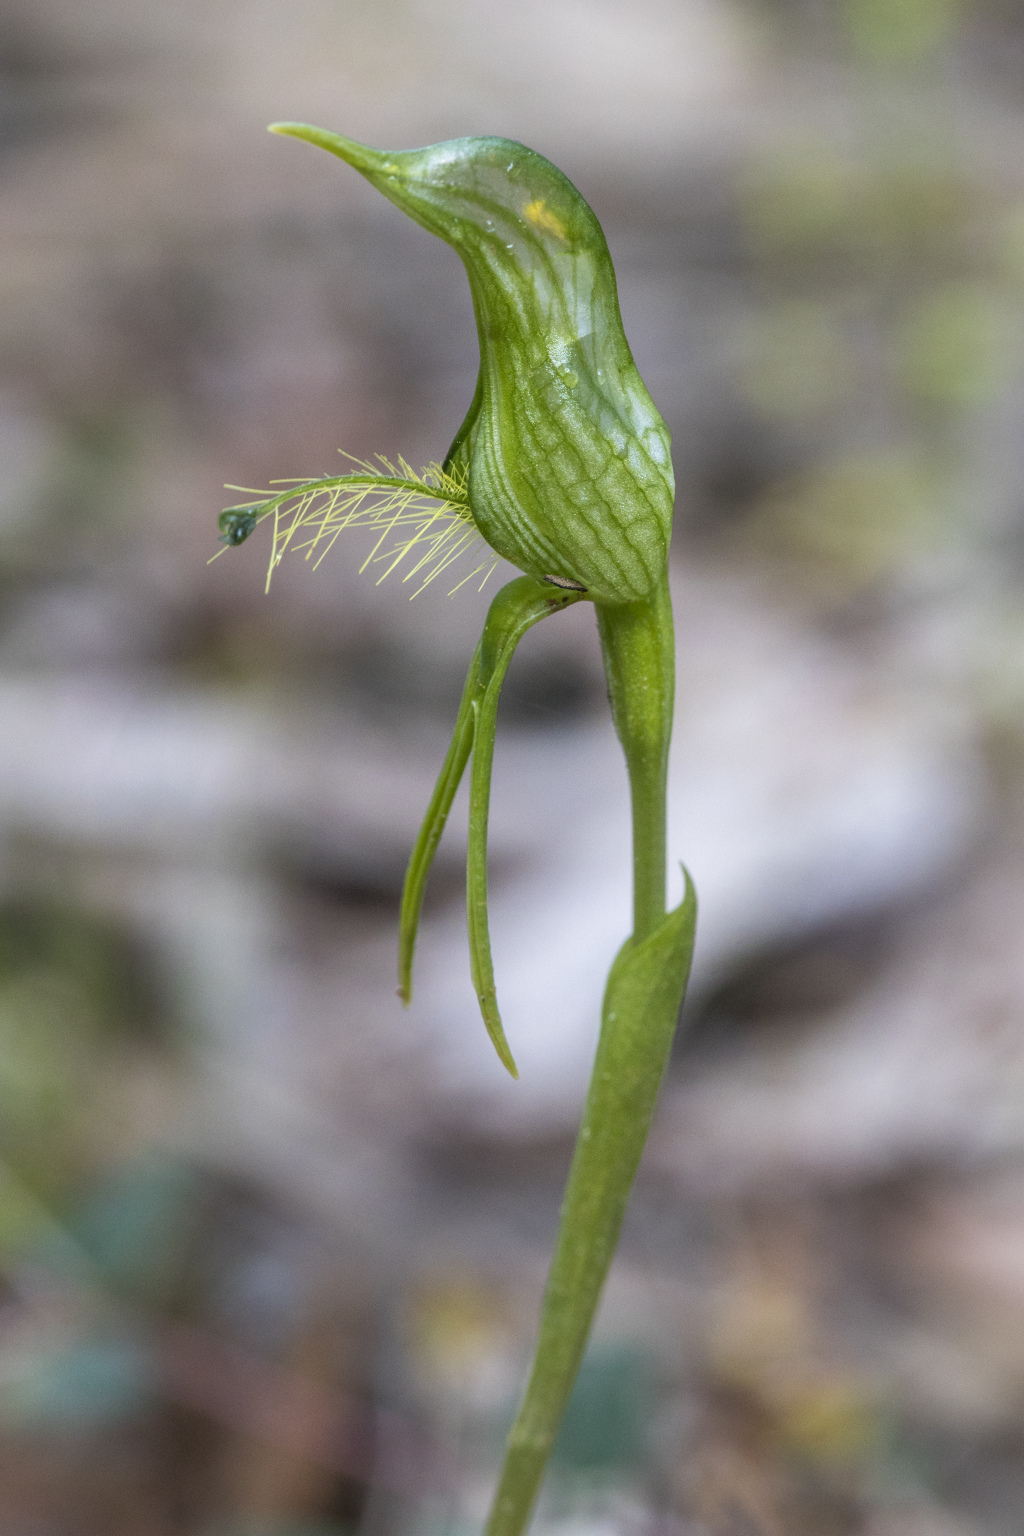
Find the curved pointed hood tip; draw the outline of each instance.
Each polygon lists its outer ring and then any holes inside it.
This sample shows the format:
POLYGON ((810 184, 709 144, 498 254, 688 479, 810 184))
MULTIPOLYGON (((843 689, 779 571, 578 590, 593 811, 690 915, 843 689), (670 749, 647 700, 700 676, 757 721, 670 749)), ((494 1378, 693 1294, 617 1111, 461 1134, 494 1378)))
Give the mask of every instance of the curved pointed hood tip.
POLYGON ((282 121, 268 125, 268 132, 303 140, 329 151, 359 170, 378 167, 383 156, 381 152, 338 134, 305 123, 282 121))

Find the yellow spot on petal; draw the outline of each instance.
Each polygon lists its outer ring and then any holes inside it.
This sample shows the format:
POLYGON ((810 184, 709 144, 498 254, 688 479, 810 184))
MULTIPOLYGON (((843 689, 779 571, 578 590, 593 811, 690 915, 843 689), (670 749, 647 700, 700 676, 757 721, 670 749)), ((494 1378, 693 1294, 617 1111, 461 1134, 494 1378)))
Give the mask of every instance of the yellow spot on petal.
POLYGON ((536 227, 551 235, 563 240, 567 238, 565 227, 561 220, 547 207, 545 199, 539 198, 523 205, 522 212, 525 218, 536 227))

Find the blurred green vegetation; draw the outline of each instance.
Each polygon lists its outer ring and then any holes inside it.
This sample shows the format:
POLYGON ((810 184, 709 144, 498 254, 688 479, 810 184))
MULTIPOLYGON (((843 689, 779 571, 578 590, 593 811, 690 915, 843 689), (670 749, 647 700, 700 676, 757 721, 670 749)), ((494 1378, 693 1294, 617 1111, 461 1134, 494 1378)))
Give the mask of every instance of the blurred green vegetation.
POLYGON ((583 1360, 552 1455, 553 1470, 608 1473, 639 1464, 648 1448, 655 1403, 651 1364, 645 1350, 624 1342, 592 1345, 583 1360))
MULTIPOLYGON (((61 1208, 80 1188, 95 1157, 90 1153, 126 1052, 132 1048, 157 1049, 167 1020, 156 982, 138 945, 114 924, 76 908, 50 902, 10 899, 0 905, 0 1152, 8 1169, 43 1203, 61 1208)), ((21 1234, 26 1218, 26 1203, 17 1193, 0 1190, 0 1247, 21 1234)))
POLYGON ((969 8, 944 0, 850 0, 834 13, 839 26, 812 31, 812 60, 842 82, 844 111, 817 132, 753 155, 737 190, 755 301, 743 333, 736 387, 749 408, 784 442, 784 471, 747 506, 738 541, 832 598, 900 586, 974 537, 976 492, 989 416, 1019 383, 1024 321, 1019 203, 1007 193, 997 159, 987 161, 964 136, 964 94, 948 91, 945 72, 969 18, 969 8), (843 36, 856 46, 844 56, 843 36))
POLYGON ((859 52, 867 59, 888 64, 905 63, 925 57, 946 45, 954 38, 958 24, 966 11, 964 0, 843 0, 839 8, 843 22, 859 52))

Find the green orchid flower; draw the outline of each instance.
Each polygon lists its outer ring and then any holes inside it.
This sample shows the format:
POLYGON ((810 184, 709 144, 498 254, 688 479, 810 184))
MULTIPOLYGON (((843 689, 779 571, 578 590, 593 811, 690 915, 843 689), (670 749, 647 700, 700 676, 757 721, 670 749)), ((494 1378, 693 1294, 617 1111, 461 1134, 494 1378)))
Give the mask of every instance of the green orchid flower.
POLYGON ((667 430, 639 375, 623 332, 612 260, 596 216, 570 181, 537 152, 502 138, 466 138, 411 151, 382 152, 307 124, 278 123, 270 131, 309 141, 344 160, 418 223, 456 249, 468 274, 478 331, 481 363, 474 398, 445 458, 418 473, 404 461, 357 462, 352 473, 287 483, 220 514, 223 544, 241 544, 267 517, 274 520, 270 572, 290 547, 321 559, 344 528, 363 525, 379 533, 363 567, 381 564, 425 585, 473 547, 482 557, 463 580, 489 575, 500 555, 523 572, 494 598, 468 674, 454 735, 409 864, 400 914, 399 994, 410 1002, 415 942, 427 876, 462 776, 470 768, 467 904, 471 971, 485 1025, 504 1065, 517 1076, 498 1008, 487 921, 487 824, 498 698, 515 647, 531 626, 582 600, 595 605, 612 713, 630 780, 634 847, 634 926, 609 972, 597 1055, 572 1165, 541 1317, 536 1355, 487 1526, 487 1536, 519 1536, 527 1525, 590 1330, 648 1130, 689 973, 696 919, 695 893, 687 875, 682 904, 666 912, 666 776, 674 697, 674 646, 667 566, 674 488, 667 430))

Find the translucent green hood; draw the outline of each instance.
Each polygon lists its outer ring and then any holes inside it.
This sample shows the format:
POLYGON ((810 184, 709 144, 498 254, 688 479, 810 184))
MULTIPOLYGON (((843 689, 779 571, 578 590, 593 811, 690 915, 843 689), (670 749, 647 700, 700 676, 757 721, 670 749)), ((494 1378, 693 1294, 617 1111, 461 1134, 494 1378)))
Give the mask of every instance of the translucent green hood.
POLYGON ((649 594, 664 569, 671 524, 673 485, 668 432, 641 380, 622 329, 614 271, 602 231, 592 210, 566 177, 543 157, 515 141, 489 137, 460 139, 416 150, 386 153, 307 125, 280 123, 273 130, 316 143, 349 163, 410 217, 457 249, 469 276, 480 342, 480 371, 475 397, 445 461, 468 466, 470 507, 479 531, 496 551, 531 576, 581 588, 599 602, 633 602, 649 594))

